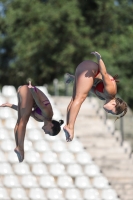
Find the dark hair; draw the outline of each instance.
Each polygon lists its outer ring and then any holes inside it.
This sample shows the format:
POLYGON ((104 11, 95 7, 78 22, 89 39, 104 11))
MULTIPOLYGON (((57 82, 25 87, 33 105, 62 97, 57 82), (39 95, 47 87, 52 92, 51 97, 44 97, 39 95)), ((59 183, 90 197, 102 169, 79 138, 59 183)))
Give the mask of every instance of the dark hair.
POLYGON ((122 117, 126 114, 127 110, 127 106, 128 107, 126 102, 119 98, 115 98, 116 104, 116 115, 118 115, 122 113, 123 111, 123 114, 119 117, 116 118, 116 120, 122 117))
POLYGON ((61 128, 59 127, 65 122, 63 120, 59 120, 59 122, 55 120, 52 120, 53 128, 52 126, 53 134, 50 134, 50 136, 54 136, 58 134, 60 132, 61 128))

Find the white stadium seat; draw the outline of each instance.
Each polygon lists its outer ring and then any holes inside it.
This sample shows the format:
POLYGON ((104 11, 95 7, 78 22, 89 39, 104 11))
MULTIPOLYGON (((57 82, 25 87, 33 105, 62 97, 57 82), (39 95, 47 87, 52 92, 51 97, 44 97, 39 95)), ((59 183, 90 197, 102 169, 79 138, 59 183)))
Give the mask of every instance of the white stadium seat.
POLYGON ((29 199, 24 189, 25 188, 20 188, 22 187, 18 188, 12 188, 11 191, 10 196, 12 200, 29 200, 29 199))
POLYGON ((39 188, 30 188, 29 192, 29 196, 31 200, 47 200, 43 189, 39 188))
POLYGON ((63 193, 61 189, 57 188, 53 188, 51 189, 52 188, 48 189, 47 194, 47 196, 48 200, 64 200, 63 195, 63 193))
POLYGON ((4 152, 0 151, 0 164, 2 162, 6 162, 6 160, 7 160, 5 155, 4 152))
POLYGON ((102 189, 101 195, 102 199, 105 200, 117 200, 118 196, 117 198, 117 193, 112 189, 104 189, 103 191, 102 189))
POLYGON ((24 162, 23 161, 20 165, 20 163, 14 164, 13 168, 16 175, 23 176, 23 175, 27 175, 31 174, 30 169, 28 164, 24 162))
MULTIPOLYGON (((14 142, 15 144, 15 137, 14 132, 14 128, 8 129, 10 128, 5 128, 7 129, 10 136, 10 140, 11 138, 14 142)), ((15 126, 14 125, 14 127, 15 127, 15 126)))
POLYGON ((0 200, 10 200, 10 198, 6 189, 7 188, 0 187, 0 200))
POLYGON ((8 163, 0 163, 0 175, 8 175, 13 174, 13 171, 11 165, 8 163))
POLYGON ((92 187, 89 179, 87 176, 77 176, 75 179, 75 183, 76 187, 80 189, 91 188, 92 187))
POLYGON ((15 127, 17 121, 16 118, 15 118, 11 116, 12 117, 9 117, 6 119, 4 124, 5 128, 8 128, 6 129, 10 130, 14 131, 14 127, 15 127))
MULTIPOLYGON (((17 93, 16 96, 14 96, 8 97, 9 102, 14 103, 12 104, 18 105, 18 102, 17 93)), ((13 110, 15 111, 13 112, 17 114, 17 111, 13 110)))
POLYGON ((70 188, 74 187, 74 185, 72 177, 67 175, 62 175, 64 176, 58 176, 57 181, 57 185, 61 188, 63 189, 70 188))
POLYGON ((3 183, 1 177, 0 179, 0 188, 4 187, 3 186, 3 183))
POLYGON ((76 188, 72 188, 70 189, 66 189, 65 195, 65 199, 68 200, 83 200, 82 197, 80 190, 79 190, 76 188))
MULTIPOLYGON (((0 119, 7 120, 8 118, 12 118, 13 116, 12 110, 7 107, 1 107, 0 110, 0 119)), ((10 125, 9 123, 8 125, 10 125)))
POLYGON ((29 151, 33 151, 33 145, 31 141, 26 139, 24 141, 24 151, 27 152, 29 151))
POLYGON ((78 176, 83 175, 83 171, 81 166, 78 164, 69 164, 67 167, 67 172, 70 176, 74 177, 78 176))
POLYGON ((56 164, 50 164, 50 168, 49 166, 50 170, 49 168, 50 173, 54 176, 58 176, 66 174, 65 172, 65 168, 63 164, 59 163, 54 163, 56 164))
POLYGON ((14 163, 18 163, 18 157, 17 157, 15 152, 13 151, 9 152, 7 154, 7 161, 8 159, 9 163, 14 164, 14 163))
MULTIPOLYGON (((2 96, 0 92, 0 105, 4 104, 4 102, 5 104, 7 100, 6 97, 2 96)), ((1 108, 0 107, 0 109, 1 109, 1 108)))
MULTIPOLYGON (((4 130, 4 124, 0 119, 0 128, 2 129, 3 128, 4 130)), ((0 109, 0 111, 1 111, 1 110, 0 109)))
POLYGON ((56 107, 52 110, 54 110, 53 117, 53 119, 57 120, 57 121, 61 119, 62 117, 60 113, 57 109, 56 107))
MULTIPOLYGON (((0 128, 0 140, 5 140, 10 138, 10 136, 8 130, 5 128, 0 128)), ((0 120, 0 122, 1 122, 1 121, 0 120)))
POLYGON ((35 142, 34 147, 36 151, 40 152, 44 152, 50 150, 50 148, 47 142, 43 140, 39 140, 35 142))
POLYGON ((36 122, 33 118, 30 117, 26 127, 27 131, 29 129, 33 129, 37 127, 36 122))
POLYGON ((77 162, 82 165, 91 164, 92 164, 92 161, 93 163, 91 156, 86 152, 85 151, 77 153, 76 158, 77 162))
POLYGON ((82 143, 77 140, 73 140, 73 142, 68 143, 68 147, 69 151, 74 152, 72 153, 77 153, 83 151, 84 149, 82 143))
POLYGON ((72 164, 76 162, 74 155, 74 154, 68 151, 64 151, 59 154, 59 159, 61 163, 65 165, 72 164))
POLYGON ((25 162, 26 162, 30 164, 41 162, 41 158, 39 153, 35 151, 28 151, 26 152, 25 153, 25 160, 24 158, 25 162))
POLYGON ((14 151, 15 145, 15 141, 9 139, 7 140, 2 140, 1 143, 1 149, 6 152, 13 151, 14 151))
POLYGON ((44 132, 44 140, 51 142, 56 141, 58 141, 60 138, 59 134, 55 136, 50 136, 49 134, 45 134, 44 132))
POLYGON ((43 153, 42 158, 43 162, 47 164, 50 164, 58 162, 57 155, 57 154, 52 151, 47 151, 43 153))
POLYGON ((83 193, 84 200, 102 200, 100 198, 99 191, 97 189, 91 188, 89 189, 85 189, 83 193))
POLYGON ((4 175, 3 183, 5 187, 10 188, 16 187, 20 187, 20 185, 18 177, 14 175, 6 175, 5 177, 4 175))
POLYGON ((29 140, 34 141, 45 139, 44 138, 41 130, 37 128, 33 128, 35 129, 30 129, 26 131, 27 137, 29 140))
POLYGON ((56 187, 56 183, 54 177, 50 175, 44 175, 46 176, 41 176, 39 181, 39 185, 44 188, 49 188, 56 187))
POLYGON ((4 85, 2 88, 2 95, 6 97, 9 97, 16 96, 16 92, 17 94, 16 89, 13 85, 4 85))
POLYGON ((37 176, 47 175, 48 173, 47 166, 41 163, 36 163, 38 164, 33 164, 32 167, 32 173, 37 176))
MULTIPOLYGON (((40 122, 36 121, 36 129, 39 129, 42 133, 43 134, 45 134, 44 130, 42 130, 43 125, 44 127, 44 122, 40 122)), ((45 135, 43 135, 43 136, 44 136, 45 135)))
POLYGON ((24 175, 23 177, 22 175, 21 182, 22 186, 25 188, 38 187, 37 178, 35 176, 31 175, 24 175))
POLYGON ((94 177, 93 180, 93 186, 98 189, 105 189, 110 187, 108 182, 107 178, 103 177, 105 176, 100 176, 98 177, 94 177))
POLYGON ((52 150, 59 153, 60 152, 65 151, 66 150, 66 146, 64 142, 60 141, 56 141, 54 142, 53 142, 52 146, 52 150))
POLYGON ((100 174, 100 170, 98 166, 94 164, 89 164, 85 165, 84 171, 86 175, 88 175, 90 177, 100 176, 101 172, 100 174))

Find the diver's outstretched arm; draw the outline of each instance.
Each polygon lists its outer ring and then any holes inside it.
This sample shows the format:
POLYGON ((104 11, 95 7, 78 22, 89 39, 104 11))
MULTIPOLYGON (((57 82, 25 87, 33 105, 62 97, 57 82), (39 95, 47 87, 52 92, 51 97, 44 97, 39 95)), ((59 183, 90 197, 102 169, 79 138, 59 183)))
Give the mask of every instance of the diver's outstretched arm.
MULTIPOLYGON (((8 107, 13 109, 17 111, 18 111, 18 106, 14 104, 7 103, 3 103, 5 104, 0 105, 0 107, 8 107)), ((34 111, 32 111, 30 116, 32 117, 37 121, 42 122, 42 120, 40 120, 35 116, 34 111)))
POLYGON ((7 103, 3 103, 5 104, 0 105, 0 107, 8 107, 14 109, 14 110, 18 111, 18 106, 14 104, 7 103))

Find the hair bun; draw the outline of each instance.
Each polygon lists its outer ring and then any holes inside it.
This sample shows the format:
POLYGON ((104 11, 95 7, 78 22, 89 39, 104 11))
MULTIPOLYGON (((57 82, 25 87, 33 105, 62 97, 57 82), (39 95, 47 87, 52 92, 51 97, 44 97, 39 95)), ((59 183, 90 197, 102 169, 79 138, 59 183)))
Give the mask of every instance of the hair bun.
POLYGON ((65 122, 63 120, 59 120, 60 127, 63 123, 65 122))

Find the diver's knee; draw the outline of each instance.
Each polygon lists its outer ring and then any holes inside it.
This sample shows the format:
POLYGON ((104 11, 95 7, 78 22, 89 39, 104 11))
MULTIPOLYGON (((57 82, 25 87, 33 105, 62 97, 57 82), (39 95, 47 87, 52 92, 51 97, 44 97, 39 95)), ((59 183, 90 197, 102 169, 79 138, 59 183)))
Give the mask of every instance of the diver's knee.
POLYGON ((19 122, 19 124, 22 123, 23 124, 27 124, 29 120, 29 116, 25 116, 21 117, 21 118, 19 122))
POLYGON ((75 98, 76 101, 80 103, 81 103, 86 99, 86 95, 76 95, 75 98))

